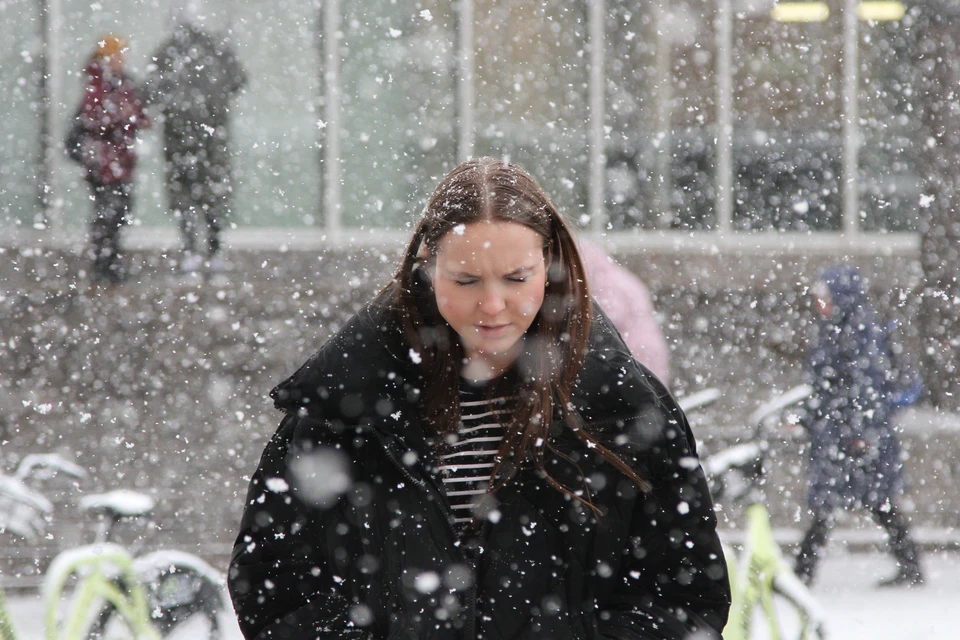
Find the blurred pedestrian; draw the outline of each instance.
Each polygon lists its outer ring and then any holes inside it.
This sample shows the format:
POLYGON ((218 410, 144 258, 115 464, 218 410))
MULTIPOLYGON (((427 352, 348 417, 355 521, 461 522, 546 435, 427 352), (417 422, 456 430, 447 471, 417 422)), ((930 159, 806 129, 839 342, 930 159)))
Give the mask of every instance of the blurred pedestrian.
POLYGON ((879 321, 866 296, 859 272, 854 267, 839 265, 827 269, 812 289, 819 318, 817 339, 808 357, 808 377, 815 390, 803 421, 810 434, 810 485, 808 503, 810 522, 796 557, 796 573, 807 583, 812 582, 819 554, 834 523, 834 512, 838 509, 858 509, 868 511, 888 533, 890 549, 897 561, 897 574, 879 583, 884 586, 919 585, 923 580, 917 547, 910 537, 907 520, 896 503, 904 489, 898 437, 892 422, 897 403, 886 346, 885 325, 879 321))
POLYGON ((107 34, 98 39, 93 52, 85 66, 86 82, 83 88, 83 96, 66 142, 68 156, 82 164, 85 179, 93 191, 94 214, 91 226, 91 240, 92 276, 95 281, 113 283, 123 280, 126 274, 121 259, 120 232, 130 214, 136 156, 135 142, 138 130, 150 126, 150 121, 143 109, 142 101, 125 69, 125 61, 128 45, 123 36, 107 34))
POLYGON ((179 267, 186 272, 196 271, 206 263, 211 270, 219 270, 225 266, 220 255, 222 228, 229 213, 233 188, 229 144, 230 102, 246 82, 246 74, 226 39, 203 30, 197 2, 189 1, 175 9, 173 34, 155 50, 146 84, 147 101, 158 108, 163 130, 166 188, 169 208, 180 223, 184 253, 179 267), (201 220, 206 234, 206 250, 202 255, 197 247, 201 240, 201 220))
POLYGON ((518 166, 483 157, 462 163, 446 176, 433 193, 391 283, 295 373, 270 393, 286 415, 253 474, 229 572, 229 586, 241 628, 246 638, 339 637, 443 639, 466 638, 717 638, 727 618, 730 592, 712 501, 685 415, 661 383, 638 364, 606 317, 594 312, 579 253, 569 229, 538 184, 518 166))
POLYGON ((616 262, 597 244, 582 238, 578 242, 592 296, 620 332, 625 342, 635 357, 655 374, 664 384, 669 386, 669 348, 656 318, 654 308, 648 288, 640 278, 616 262))

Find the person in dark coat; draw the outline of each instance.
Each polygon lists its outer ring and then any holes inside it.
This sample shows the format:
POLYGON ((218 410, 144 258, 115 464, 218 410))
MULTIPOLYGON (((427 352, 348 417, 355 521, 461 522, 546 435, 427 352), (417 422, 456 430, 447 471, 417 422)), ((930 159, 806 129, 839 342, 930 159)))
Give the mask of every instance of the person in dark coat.
POLYGON ((246 74, 232 48, 224 38, 207 32, 201 27, 194 3, 188 2, 176 10, 174 32, 154 52, 145 88, 148 103, 157 107, 163 126, 166 189, 169 207, 179 222, 183 240, 184 255, 180 266, 183 271, 197 271, 205 262, 214 270, 222 268, 220 234, 229 210, 233 188, 229 139, 230 102, 246 84, 246 74), (203 255, 198 250, 201 220, 206 232, 206 249, 203 255))
POLYGON ((810 434, 810 483, 808 506, 811 515, 810 524, 798 550, 795 572, 807 583, 812 582, 818 557, 834 524, 833 515, 837 508, 866 510, 888 533, 891 550, 898 563, 897 573, 881 585, 919 585, 923 579, 916 546, 910 537, 906 519, 896 503, 904 488, 899 442, 892 420, 896 405, 884 330, 867 298, 858 271, 852 267, 840 265, 827 269, 813 289, 820 318, 817 339, 808 357, 808 377, 815 390, 803 421, 810 434))
POLYGON ((712 502, 686 417, 663 385, 632 356, 617 331, 591 300, 576 245, 566 225, 534 179, 517 167, 489 157, 464 162, 445 177, 431 197, 391 283, 295 373, 270 392, 284 416, 252 476, 228 574, 228 587, 245 638, 495 639, 717 638, 728 616, 730 590, 712 502))
POLYGON ((131 209, 134 174, 137 159, 135 146, 137 131, 151 125, 141 99, 125 69, 124 61, 128 46, 125 39, 115 34, 106 34, 98 40, 94 51, 84 69, 87 79, 80 104, 66 144, 68 156, 82 164, 85 179, 93 192, 94 212, 91 228, 92 277, 96 281, 112 283, 121 281, 125 276, 121 255, 120 234, 131 209))

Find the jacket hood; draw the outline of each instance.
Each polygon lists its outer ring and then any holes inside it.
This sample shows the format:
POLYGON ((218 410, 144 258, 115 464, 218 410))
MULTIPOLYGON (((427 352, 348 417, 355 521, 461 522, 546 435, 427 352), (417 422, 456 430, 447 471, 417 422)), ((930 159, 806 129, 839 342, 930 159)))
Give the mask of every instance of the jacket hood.
POLYGON ((865 306, 866 300, 863 284, 859 271, 854 267, 846 265, 833 265, 825 270, 821 276, 821 280, 826 284, 830 294, 832 303, 845 315, 855 314, 865 306))
POLYGON ((396 411, 396 398, 407 398, 414 402, 420 392, 418 376, 411 360, 417 357, 409 347, 397 318, 389 309, 371 304, 352 318, 292 375, 275 387, 270 393, 276 408, 285 411, 298 410, 312 417, 327 420, 335 419, 347 422, 363 422, 363 416, 376 415, 384 417, 396 411))

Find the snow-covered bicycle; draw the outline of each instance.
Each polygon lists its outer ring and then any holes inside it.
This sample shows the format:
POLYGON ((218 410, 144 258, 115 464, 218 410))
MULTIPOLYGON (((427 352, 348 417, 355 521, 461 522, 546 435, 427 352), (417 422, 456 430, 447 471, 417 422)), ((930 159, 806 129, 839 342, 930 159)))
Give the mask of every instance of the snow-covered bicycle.
MULTIPOLYGON (((28 541, 33 542, 41 538, 54 508, 52 503, 38 490, 32 486, 36 482, 53 477, 59 474, 77 479, 86 478, 86 473, 83 469, 55 454, 30 454, 22 459, 15 472, 11 475, 0 474, 0 534, 9 534, 28 541)), ((17 633, 6 605, 5 591, 0 584, 0 640, 17 640, 17 633)))
POLYGON ((736 501, 744 506, 744 542, 742 552, 736 553, 727 546, 726 552, 733 600, 727 625, 723 632, 723 640, 747 640, 753 637, 753 627, 756 617, 766 621, 768 632, 764 637, 774 640, 793 637, 803 640, 822 639, 824 635, 824 612, 808 589, 793 572, 774 537, 762 489, 765 460, 769 449, 769 431, 782 423, 785 412, 810 396, 812 389, 809 385, 799 385, 773 398, 756 409, 749 418, 753 433, 750 441, 729 447, 706 457, 702 464, 710 482, 715 499, 736 501))
MULTIPOLYGON (((94 543, 59 553, 45 573, 42 588, 46 611, 46 635, 49 640, 62 640, 191 638, 217 640, 220 636, 220 614, 226 607, 223 576, 203 560, 191 554, 173 550, 156 551, 137 557, 121 545, 112 542, 113 529, 122 520, 141 518, 152 512, 154 501, 148 495, 122 490, 86 496, 78 502, 81 510, 99 520, 94 543)), ((50 502, 27 482, 30 473, 23 471, 25 465, 67 473, 79 479, 85 475, 82 469, 55 455, 27 456, 14 476, 0 476, 0 502, 6 507, 0 516, 0 529, 31 539, 42 533, 52 508, 50 502)), ((0 640, 14 640, 16 636, 0 600, 0 640)))

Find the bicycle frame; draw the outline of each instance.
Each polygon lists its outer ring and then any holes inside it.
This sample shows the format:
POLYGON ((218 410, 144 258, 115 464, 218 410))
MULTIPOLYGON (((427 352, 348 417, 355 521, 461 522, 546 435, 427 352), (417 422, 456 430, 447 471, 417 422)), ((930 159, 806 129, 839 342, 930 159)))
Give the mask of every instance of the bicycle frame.
POLYGON ((0 588, 0 640, 18 640, 8 611, 6 605, 5 593, 1 585, 0 588))
MULTIPOLYGON (((142 516, 153 508, 153 499, 138 493, 120 490, 104 494, 88 495, 80 501, 80 509, 102 515, 94 544, 61 552, 46 570, 42 589, 45 611, 45 637, 49 640, 85 640, 93 626, 102 626, 118 618, 135 640, 158 640, 191 611, 190 606, 203 604, 202 614, 211 620, 211 638, 219 633, 216 620, 210 617, 227 606, 223 598, 223 578, 203 560, 186 553, 171 551, 158 551, 136 558, 122 546, 107 542, 112 526, 122 518, 142 516), (170 591, 178 585, 162 576, 182 574, 196 590, 187 593, 170 591), (177 600, 155 602, 151 599, 162 584, 166 598, 177 596, 177 600)), ((81 479, 87 474, 81 468, 55 454, 30 454, 22 460, 14 476, 0 475, 0 531, 8 531, 28 539, 38 538, 44 529, 44 517, 53 511, 53 504, 24 483, 32 478, 45 479, 60 471, 81 479)), ((0 586, 0 640, 16 640, 17 635, 0 586)))
POLYGON ((750 640, 755 610, 759 607, 768 622, 770 640, 779 640, 785 636, 779 624, 773 596, 780 596, 790 604, 796 615, 799 628, 796 637, 806 640, 823 636, 823 611, 804 584, 794 575, 774 537, 769 515, 759 484, 767 446, 763 432, 771 419, 809 396, 813 390, 807 385, 800 385, 767 402, 750 415, 749 421, 756 429, 756 435, 751 441, 730 447, 706 459, 702 465, 707 475, 720 480, 732 470, 748 470, 738 497, 746 501, 743 514, 746 536, 743 550, 739 556, 731 549, 725 548, 731 589, 732 601, 728 622, 723 632, 723 640, 750 640))
POLYGON ((747 536, 744 549, 740 557, 728 549, 726 553, 732 594, 732 604, 728 622, 723 632, 723 640, 749 640, 751 633, 753 612, 758 605, 762 608, 768 623, 771 640, 778 640, 783 637, 774 608, 773 594, 780 594, 793 604, 798 614, 800 627, 798 638, 809 638, 818 637, 823 616, 819 606, 789 567, 773 534, 768 511, 763 504, 755 503, 747 506, 744 513, 747 524, 747 536))
MULTIPOLYGON (((45 524, 45 519, 53 510, 53 504, 40 493, 26 484, 32 478, 49 478, 58 472, 63 472, 76 478, 85 477, 86 473, 82 468, 66 460, 57 454, 31 454, 24 457, 13 475, 8 477, 0 472, 0 532, 9 532, 28 540, 34 540, 42 535, 45 524)), ((7 607, 5 590, 0 585, 0 640, 16 640, 18 636, 14 627, 12 618, 7 607)))
POLYGON ((47 615, 46 626, 47 640, 83 640, 86 619, 98 601, 104 601, 112 605, 134 633, 135 640, 160 640, 161 635, 152 627, 146 592, 134 567, 134 560, 130 553, 118 545, 107 543, 86 546, 59 554, 48 570, 43 587, 47 615), (57 615, 58 607, 68 579, 75 574, 80 578, 79 584, 75 587, 71 605, 62 626, 57 615), (114 581, 119 575, 127 591, 121 590, 114 581))

